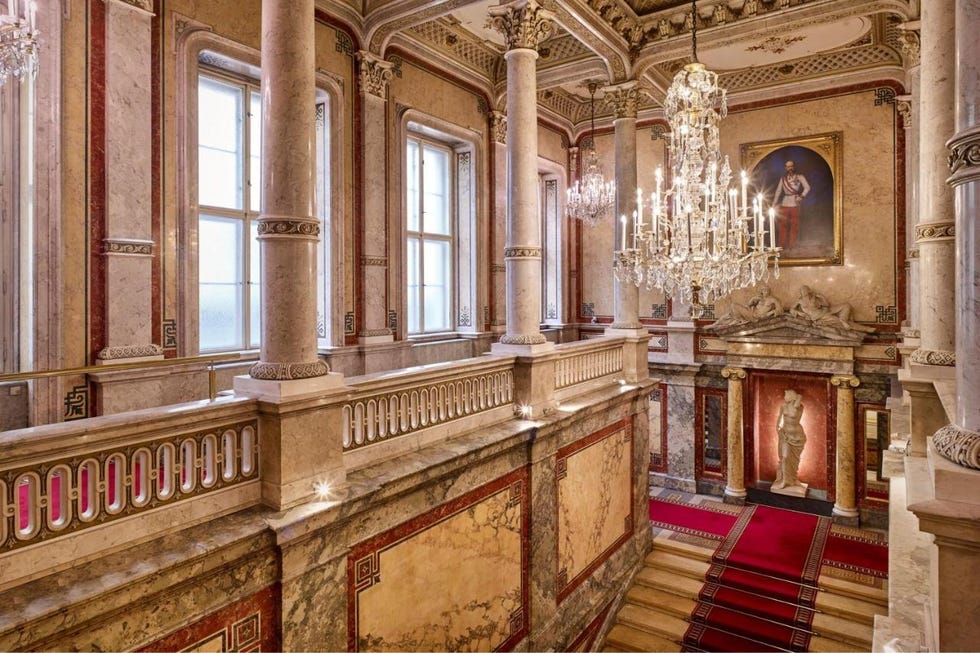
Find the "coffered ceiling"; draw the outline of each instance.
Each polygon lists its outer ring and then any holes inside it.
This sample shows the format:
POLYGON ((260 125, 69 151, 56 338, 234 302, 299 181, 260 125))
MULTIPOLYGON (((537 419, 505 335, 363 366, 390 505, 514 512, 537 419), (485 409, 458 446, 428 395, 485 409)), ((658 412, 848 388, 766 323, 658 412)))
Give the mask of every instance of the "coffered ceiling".
MULTIPOLYGON (((917 17, 918 0, 700 0, 697 4, 698 59, 719 73, 733 104, 771 95, 865 81, 891 79, 904 81, 905 59, 915 47, 903 49, 903 25, 917 17)), ((675 72, 691 59, 691 4, 685 0, 537 0, 556 15, 553 33, 539 48, 538 75, 539 101, 544 112, 573 132, 583 129, 589 118, 588 80, 605 85, 636 79, 645 93, 640 105, 641 116, 654 116, 675 72)), ((501 110, 506 86, 503 36, 487 26, 488 7, 499 4, 496 0, 320 0, 318 5, 348 21, 362 39, 362 47, 383 55, 389 46, 399 46, 485 90, 501 110)), ((595 112, 601 118, 607 111, 598 92, 595 112)))

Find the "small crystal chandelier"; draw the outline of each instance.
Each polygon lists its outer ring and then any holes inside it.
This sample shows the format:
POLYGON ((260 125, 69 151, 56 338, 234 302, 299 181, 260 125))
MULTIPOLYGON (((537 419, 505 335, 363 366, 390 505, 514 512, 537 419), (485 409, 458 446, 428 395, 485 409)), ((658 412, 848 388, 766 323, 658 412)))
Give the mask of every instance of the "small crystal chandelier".
POLYGON ((615 202, 616 196, 614 182, 605 182, 595 149, 594 97, 598 84, 589 81, 592 146, 587 155, 585 171, 580 180, 567 190, 566 208, 568 217, 580 220, 590 226, 594 226, 609 213, 615 202))
POLYGON ((18 0, 8 0, 8 12, 0 16, 0 86, 12 77, 19 80, 28 76, 35 77, 38 69, 38 51, 36 23, 36 2, 29 0, 23 3, 23 15, 18 10, 18 0))
POLYGON ((671 130, 670 155, 672 179, 665 190, 662 169, 655 172, 656 190, 650 195, 649 220, 645 222, 641 191, 637 189, 637 209, 634 213, 632 242, 628 242, 625 214, 622 219, 620 248, 613 265, 617 280, 639 285, 645 281, 647 290, 658 286, 668 296, 690 304, 692 318, 704 317, 704 306, 737 289, 751 286, 768 278, 769 257, 774 259, 774 276, 779 277, 778 260, 780 249, 775 245, 774 208, 764 209, 762 194, 749 198, 747 174, 741 172, 741 193, 729 186, 732 175, 727 156, 721 157, 719 123, 727 114, 726 91, 718 86, 718 76, 697 60, 696 0, 692 0, 692 61, 675 75, 663 105, 671 130))

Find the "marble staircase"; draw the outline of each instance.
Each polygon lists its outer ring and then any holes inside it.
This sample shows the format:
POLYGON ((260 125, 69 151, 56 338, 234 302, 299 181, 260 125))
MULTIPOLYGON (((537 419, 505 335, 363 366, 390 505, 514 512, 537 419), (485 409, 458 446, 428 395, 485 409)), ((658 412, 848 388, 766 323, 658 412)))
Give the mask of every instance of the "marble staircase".
MULTIPOLYGON (((683 638, 689 624, 688 617, 694 609, 710 563, 711 549, 669 539, 665 531, 654 538, 654 546, 637 575, 600 650, 611 651, 680 651, 683 638)), ((811 651, 871 651, 872 631, 875 614, 886 614, 888 602, 887 588, 873 588, 849 581, 824 576, 819 580, 820 590, 815 608, 817 612, 812 623, 811 651)))

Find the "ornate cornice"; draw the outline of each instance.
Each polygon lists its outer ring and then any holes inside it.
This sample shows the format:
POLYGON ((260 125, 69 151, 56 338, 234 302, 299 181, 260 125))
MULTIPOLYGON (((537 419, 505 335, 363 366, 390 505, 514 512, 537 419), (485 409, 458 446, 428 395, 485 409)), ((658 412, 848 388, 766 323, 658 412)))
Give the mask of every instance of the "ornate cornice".
POLYGON ((955 222, 929 222, 917 224, 915 228, 915 241, 918 243, 926 241, 934 241, 951 240, 955 238, 955 222))
POLYGON ((330 368, 320 359, 312 362, 296 363, 279 363, 257 362, 250 368, 249 373, 252 378, 263 380, 290 380, 310 378, 327 375, 330 368))
POLYGON ((831 377, 830 381, 832 385, 845 389, 857 388, 860 384, 860 380, 856 376, 850 375, 836 375, 831 377))
POLYGON ((359 331, 358 334, 359 337, 370 337, 389 336, 393 333, 391 329, 385 328, 380 329, 367 329, 359 331))
POLYGON ((951 424, 939 429, 933 436, 933 445, 938 453, 949 460, 961 466, 968 467, 974 469, 980 469, 980 433, 967 430, 951 424))
POLYGON ((358 64, 359 86, 361 92, 385 99, 387 95, 388 86, 393 74, 394 63, 385 60, 365 50, 357 51, 356 58, 358 64))
POLYGON ((143 345, 112 346, 102 349, 97 355, 97 360, 113 360, 161 356, 163 355, 163 350, 161 346, 154 344, 145 344, 143 345))
POLYGON ((980 179, 980 128, 974 128, 956 135, 947 144, 951 152, 948 161, 951 174, 948 183, 953 186, 980 179))
POLYGON ((490 123, 492 135, 494 142, 505 145, 507 141, 507 117, 505 113, 498 111, 492 111, 490 117, 490 123))
POLYGON ((152 256, 154 243, 152 240, 131 239, 107 238, 103 240, 103 254, 110 255, 145 256, 152 256))
POLYGON ((531 49, 536 51, 539 44, 550 36, 553 30, 553 13, 542 8, 537 0, 516 0, 505 5, 491 6, 488 11, 489 15, 487 25, 502 33, 506 39, 508 50, 519 49, 531 49))
POLYGON ((722 369, 721 373, 724 378, 740 381, 745 379, 747 375, 745 368, 733 367, 726 367, 722 369))
POLYGON ((956 355, 954 351, 940 350, 916 349, 910 356, 910 361, 916 364, 938 366, 954 366, 956 361, 956 355))
POLYGON ((304 220, 273 218, 260 218, 257 227, 257 233, 259 237, 279 236, 318 237, 320 233, 320 226, 319 222, 304 220))
POLYGON ((542 248, 538 247, 509 247, 504 249, 504 255, 505 259, 540 259, 542 255, 542 248))
POLYGON ((637 108, 639 96, 639 89, 635 81, 625 82, 625 83, 613 86, 603 87, 605 104, 612 109, 616 119, 629 118, 637 118, 637 108))

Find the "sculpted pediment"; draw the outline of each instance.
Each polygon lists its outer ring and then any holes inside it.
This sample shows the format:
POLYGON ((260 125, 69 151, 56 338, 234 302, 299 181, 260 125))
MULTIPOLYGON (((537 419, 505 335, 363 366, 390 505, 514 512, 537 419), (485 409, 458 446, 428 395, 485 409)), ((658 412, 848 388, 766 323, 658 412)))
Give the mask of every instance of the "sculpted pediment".
POLYGON ((785 313, 745 323, 709 327, 721 340, 799 342, 830 341, 835 344, 856 346, 862 342, 865 336, 865 332, 853 329, 816 323, 807 319, 785 313))

